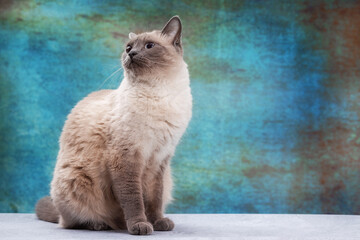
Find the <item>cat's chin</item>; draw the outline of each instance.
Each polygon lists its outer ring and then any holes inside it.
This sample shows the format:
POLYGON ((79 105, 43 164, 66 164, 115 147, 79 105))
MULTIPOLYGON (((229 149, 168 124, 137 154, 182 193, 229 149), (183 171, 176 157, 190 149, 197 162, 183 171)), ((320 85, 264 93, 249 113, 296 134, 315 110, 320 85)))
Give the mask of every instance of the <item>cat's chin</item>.
POLYGON ((128 76, 129 75, 133 77, 141 77, 143 75, 141 69, 134 67, 134 65, 129 65, 131 66, 124 66, 124 69, 128 76))
POLYGON ((137 81, 142 80, 143 80, 147 77, 145 76, 149 77, 151 75, 148 71, 147 73, 139 69, 135 70, 134 68, 128 67, 124 67, 125 75, 129 80, 137 81))

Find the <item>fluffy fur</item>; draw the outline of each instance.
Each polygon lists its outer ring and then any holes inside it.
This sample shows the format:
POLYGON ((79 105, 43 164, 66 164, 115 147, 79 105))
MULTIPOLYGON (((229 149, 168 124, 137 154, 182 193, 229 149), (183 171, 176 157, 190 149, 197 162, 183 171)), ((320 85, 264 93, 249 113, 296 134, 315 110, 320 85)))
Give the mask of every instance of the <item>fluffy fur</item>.
POLYGON ((77 104, 70 113, 64 126, 60 139, 60 147, 51 187, 51 199, 47 197, 39 201, 36 212, 40 219, 54 222, 58 219, 63 228, 86 228, 95 230, 108 229, 127 229, 132 234, 149 234, 154 230, 164 231, 173 229, 174 223, 163 215, 166 206, 171 200, 172 183, 170 161, 177 145, 191 118, 192 100, 187 66, 182 57, 181 34, 181 21, 176 15, 166 25, 162 31, 156 31, 139 34, 129 33, 130 40, 122 57, 124 69, 124 78, 117 90, 104 90, 92 93, 77 104))

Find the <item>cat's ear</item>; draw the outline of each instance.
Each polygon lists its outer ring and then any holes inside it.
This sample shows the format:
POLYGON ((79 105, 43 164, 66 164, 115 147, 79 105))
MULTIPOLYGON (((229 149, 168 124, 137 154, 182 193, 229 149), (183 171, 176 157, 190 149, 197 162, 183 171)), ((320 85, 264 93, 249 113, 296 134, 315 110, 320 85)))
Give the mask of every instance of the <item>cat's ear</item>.
POLYGON ((131 40, 137 37, 137 35, 135 33, 131 32, 129 34, 129 39, 131 40))
POLYGON ((161 34, 166 36, 169 37, 176 48, 182 48, 181 43, 182 26, 180 18, 177 16, 175 16, 171 18, 164 27, 161 32, 161 34))

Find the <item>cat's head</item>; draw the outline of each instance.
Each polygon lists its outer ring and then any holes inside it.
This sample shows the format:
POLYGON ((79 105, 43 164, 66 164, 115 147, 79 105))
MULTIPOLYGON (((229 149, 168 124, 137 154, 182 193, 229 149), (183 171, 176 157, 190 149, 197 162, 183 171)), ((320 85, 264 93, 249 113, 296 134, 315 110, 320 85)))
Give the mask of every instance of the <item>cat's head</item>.
POLYGON ((182 63, 183 63, 183 52, 181 40, 182 25, 179 17, 174 15, 167 23, 161 31, 156 30, 139 34, 131 33, 129 35, 129 40, 125 47, 124 53, 122 55, 122 63, 126 74, 137 78, 156 77, 164 73, 171 71, 182 63))

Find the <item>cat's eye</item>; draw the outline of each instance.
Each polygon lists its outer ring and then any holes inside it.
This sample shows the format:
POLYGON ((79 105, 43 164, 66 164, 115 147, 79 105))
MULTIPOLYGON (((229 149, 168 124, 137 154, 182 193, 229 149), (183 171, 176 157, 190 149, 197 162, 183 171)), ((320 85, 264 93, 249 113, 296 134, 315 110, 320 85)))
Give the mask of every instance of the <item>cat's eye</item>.
POLYGON ((127 53, 133 48, 129 45, 127 45, 126 50, 127 53))
POLYGON ((150 42, 145 44, 145 48, 148 49, 152 48, 156 45, 154 44, 156 43, 150 42))

